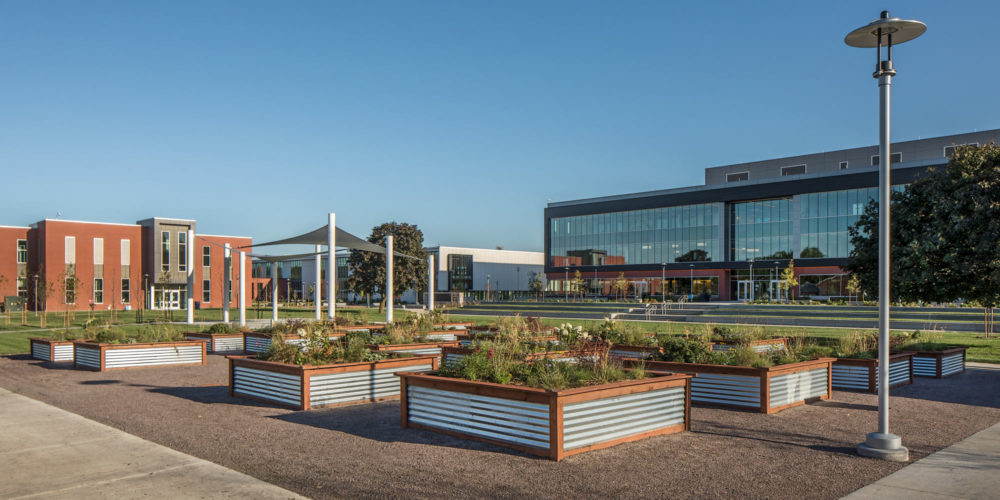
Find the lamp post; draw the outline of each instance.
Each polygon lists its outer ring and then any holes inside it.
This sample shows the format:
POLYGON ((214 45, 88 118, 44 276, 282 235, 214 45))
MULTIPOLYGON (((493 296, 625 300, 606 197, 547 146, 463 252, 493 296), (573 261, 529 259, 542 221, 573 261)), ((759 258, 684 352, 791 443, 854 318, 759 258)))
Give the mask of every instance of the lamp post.
POLYGON ((896 73, 892 64, 892 45, 912 40, 926 31, 926 25, 919 21, 890 18, 888 11, 882 11, 879 19, 849 33, 844 40, 847 45, 860 48, 876 48, 877 65, 873 77, 877 79, 880 97, 879 120, 879 281, 879 351, 878 374, 879 418, 878 431, 868 434, 864 443, 858 445, 858 453, 865 456, 900 462, 908 461, 908 450, 901 445, 901 438, 889 432, 889 351, 888 338, 889 334, 890 264, 890 196, 891 192, 890 175, 891 160, 890 141, 890 95, 892 78, 896 73), (886 60, 882 59, 882 45, 886 45, 886 60))
POLYGON ((690 279, 691 283, 689 292, 689 302, 693 301, 693 274, 694 264, 690 264, 690 279))
POLYGON ((568 273, 569 267, 564 267, 564 300, 567 298, 568 294, 569 285, 568 278, 568 273))
POLYGON ((753 302, 754 298, 754 290, 755 286, 753 278, 753 263, 754 261, 752 257, 749 261, 749 269, 750 273, 749 282, 749 293, 750 301, 753 302))
POLYGON ((487 281, 485 293, 485 300, 489 302, 489 298, 490 282, 491 276, 489 273, 487 276, 487 281))
POLYGON ((778 270, 779 262, 775 260, 774 277, 774 281, 779 282, 775 295, 777 299, 780 299, 780 289, 779 274, 778 270))
POLYGON ((661 303, 665 303, 665 269, 668 263, 662 263, 661 266, 661 303))

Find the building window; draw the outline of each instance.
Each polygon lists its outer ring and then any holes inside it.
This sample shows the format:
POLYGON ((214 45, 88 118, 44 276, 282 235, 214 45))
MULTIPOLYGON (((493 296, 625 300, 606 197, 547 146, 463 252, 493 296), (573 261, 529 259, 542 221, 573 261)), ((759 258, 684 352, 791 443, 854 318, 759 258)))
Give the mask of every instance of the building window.
POLYGON ((957 147, 965 146, 978 147, 978 143, 966 143, 968 144, 956 145, 948 146, 944 147, 944 157, 949 158, 954 154, 957 147))
POLYGON ((839 164, 839 168, 842 170, 848 169, 848 162, 846 161, 841 161, 839 164))
POLYGON ((187 252, 186 248, 187 244, 186 238, 188 234, 182 231, 178 233, 178 270, 182 272, 186 271, 187 263, 187 252))
POLYGON ((64 283, 63 287, 64 293, 64 301, 66 305, 76 304, 76 298, 77 286, 79 281, 75 274, 75 266, 71 264, 66 266, 66 271, 64 275, 64 283))
POLYGON ((126 304, 130 304, 130 279, 126 278, 121 278, 121 303, 126 304))
POLYGON ((727 174, 726 182, 732 182, 747 181, 749 178, 749 172, 741 172, 737 173, 733 173, 727 174))
POLYGON ((99 304, 103 303, 103 278, 94 278, 93 299, 95 304, 99 304))
MULTIPOLYGON (((901 163, 902 159, 902 154, 898 152, 896 153, 891 153, 890 160, 890 164, 901 163)), ((871 166, 879 166, 880 162, 880 155, 873 155, 871 158, 871 166)))
POLYGON ((207 303, 211 302, 211 280, 203 280, 202 286, 203 290, 203 295, 202 299, 203 303, 207 303))
POLYGON ((210 267, 211 263, 211 250, 210 246, 203 246, 203 267, 210 267))
POLYGON ((28 255, 27 240, 18 239, 16 243, 17 247, 17 264, 26 264, 28 260, 28 255))
POLYGON ((18 296, 25 300, 27 300, 28 295, 27 290, 27 277, 18 277, 16 280, 16 292, 18 296))
POLYGON ((163 272, 170 272, 170 233, 164 230, 161 234, 161 266, 163 272))
POLYGON ((452 254, 448 254, 448 268, 449 290, 454 291, 464 291, 473 289, 473 255, 452 254))
POLYGON ((792 249, 792 198, 779 198, 733 203, 729 205, 730 218, 729 227, 731 261, 744 261, 752 259, 789 259, 793 257, 792 249))
POLYGON ((805 174, 806 172, 806 164, 801 164, 803 165, 799 165, 784 167, 781 168, 781 176, 787 176, 805 174))

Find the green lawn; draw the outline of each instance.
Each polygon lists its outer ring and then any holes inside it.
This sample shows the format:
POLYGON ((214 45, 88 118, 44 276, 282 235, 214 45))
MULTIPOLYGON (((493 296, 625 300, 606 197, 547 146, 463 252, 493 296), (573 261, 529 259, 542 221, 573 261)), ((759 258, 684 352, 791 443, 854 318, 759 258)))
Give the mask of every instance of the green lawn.
MULTIPOLYGON (((30 345, 29 338, 36 337, 46 337, 47 332, 43 331, 34 331, 32 332, 0 332, 0 355, 21 354, 30 353, 30 345)), ((196 331, 200 331, 203 329, 197 326, 193 327, 183 324, 165 325, 172 330, 184 332, 196 331)), ((129 332, 135 331, 146 325, 121 325, 117 327, 129 332)))

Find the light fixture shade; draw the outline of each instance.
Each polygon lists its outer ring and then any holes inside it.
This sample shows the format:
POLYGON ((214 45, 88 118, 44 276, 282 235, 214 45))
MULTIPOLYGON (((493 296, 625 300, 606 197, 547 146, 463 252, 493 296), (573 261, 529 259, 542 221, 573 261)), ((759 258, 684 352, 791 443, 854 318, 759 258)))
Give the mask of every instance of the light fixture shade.
POLYGON ((926 25, 920 21, 910 20, 902 20, 898 18, 891 18, 887 19, 879 19, 849 33, 844 40, 847 45, 860 48, 873 48, 877 46, 879 41, 878 30, 882 29, 882 37, 881 44, 888 45, 888 35, 892 34, 892 44, 895 45, 915 39, 926 31, 926 25))

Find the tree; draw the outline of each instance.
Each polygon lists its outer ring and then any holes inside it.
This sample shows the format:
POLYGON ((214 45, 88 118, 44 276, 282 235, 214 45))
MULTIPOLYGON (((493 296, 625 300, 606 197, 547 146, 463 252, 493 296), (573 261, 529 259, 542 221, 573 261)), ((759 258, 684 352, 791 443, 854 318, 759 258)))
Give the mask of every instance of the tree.
MULTIPOLYGON (((394 284, 391 296, 399 295, 410 289, 418 289, 421 283, 426 281, 426 255, 423 249, 423 234, 417 226, 405 223, 387 222, 373 228, 367 241, 385 247, 386 236, 390 234, 394 235, 394 253, 407 255, 416 259, 411 259, 396 255, 393 264, 394 284)), ((359 250, 352 250, 347 262, 351 273, 347 283, 352 290, 371 294, 377 291, 382 291, 382 300, 379 305, 379 311, 383 311, 390 294, 385 293, 385 255, 359 250)))
MULTIPOLYGON (((0 274, 0 298, 5 298, 3 290, 6 286, 9 280, 5 275, 0 274)), ((4 305, 3 309, 4 311, 4 315, 5 325, 9 324, 9 306, 6 302, 6 299, 4 299, 4 305)))
MULTIPOLYGON (((996 202, 1000 197, 1000 147, 992 144, 979 148, 971 146, 958 147, 946 167, 931 169, 912 183, 904 191, 892 193, 892 278, 890 299, 944 302, 960 299, 979 302, 985 309, 984 323, 987 335, 993 331, 993 309, 1000 304, 1000 205, 996 202)), ((877 203, 870 203, 856 225, 850 229, 853 247, 847 269, 858 276, 862 290, 877 295, 877 203)))
POLYGON ((575 290, 580 300, 582 301, 583 286, 585 282, 580 270, 575 270, 571 283, 575 290))
POLYGON ((848 292, 855 302, 861 289, 860 286, 860 280, 856 274, 851 274, 846 286, 848 292))
POLYGON ((535 293, 537 302, 540 293, 544 296, 544 285, 541 278, 541 273, 532 272, 529 282, 529 289, 535 293))
POLYGON ((790 260, 787 268, 782 271, 781 278, 781 286, 784 288, 789 300, 792 298, 791 289, 799 284, 795 273, 794 260, 790 260))
POLYGON ((612 289, 615 291, 616 301, 620 300, 619 299, 619 294, 623 296, 627 293, 629 284, 625 277, 622 271, 612 283, 612 289))

